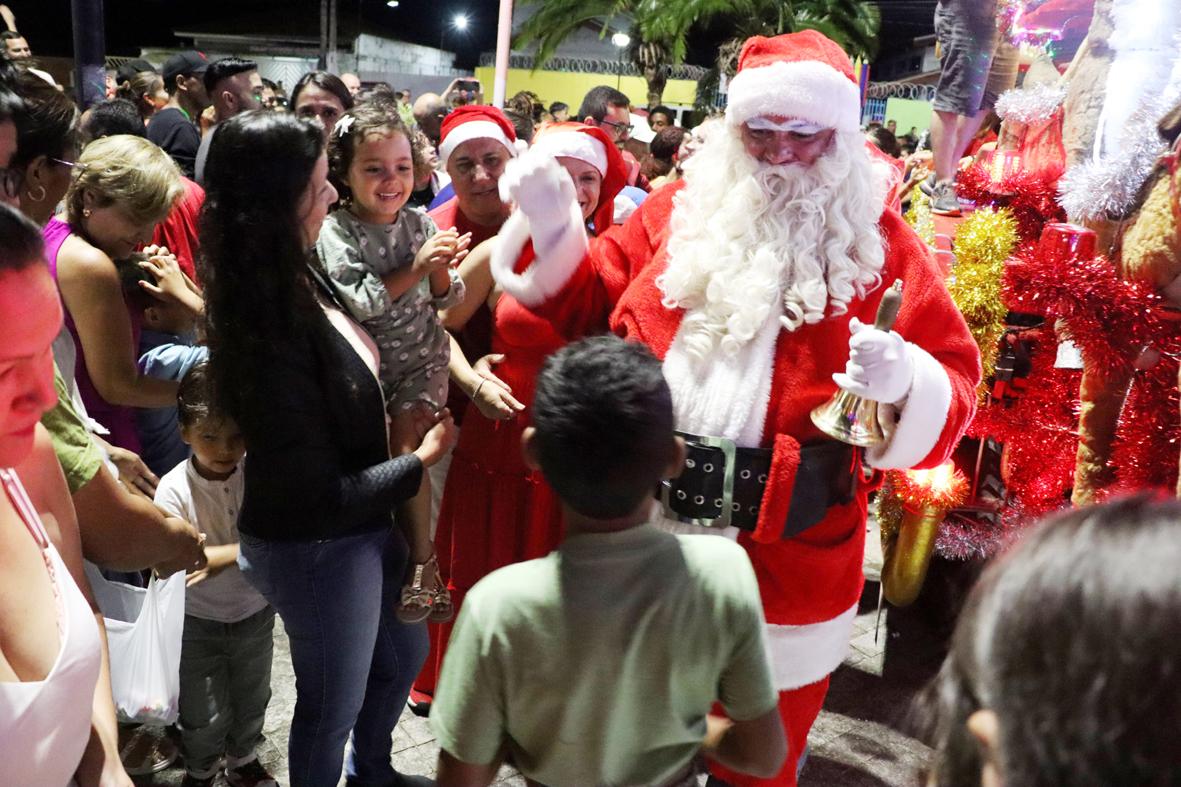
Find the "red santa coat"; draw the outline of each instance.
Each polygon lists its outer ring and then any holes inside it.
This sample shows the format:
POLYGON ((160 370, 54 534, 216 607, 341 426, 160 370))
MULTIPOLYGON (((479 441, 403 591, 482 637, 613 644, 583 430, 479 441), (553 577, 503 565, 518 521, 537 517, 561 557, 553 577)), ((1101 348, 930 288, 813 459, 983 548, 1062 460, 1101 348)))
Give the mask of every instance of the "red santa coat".
MULTIPOLYGON (((781 540, 802 445, 828 439, 811 423, 810 412, 837 391, 831 375, 843 371, 849 354, 849 321, 854 317, 872 325, 885 286, 849 304, 847 313, 790 331, 780 329, 765 357, 731 379, 697 370, 687 375, 671 356, 684 311, 664 306, 655 279, 666 267, 670 220, 679 183, 654 192, 628 222, 597 239, 589 250, 570 232, 549 247, 544 260, 522 275, 496 274, 504 288, 545 317, 570 340, 608 328, 627 338, 645 342, 662 361, 676 402, 703 398, 732 408, 734 400, 763 415, 761 435, 755 442, 730 435, 740 446, 773 448, 772 467, 755 531, 735 533, 751 558, 759 581, 777 687, 783 692, 822 680, 843 660, 863 583, 862 566, 868 494, 877 479, 860 480, 852 503, 832 507, 821 522, 790 540, 781 540)), ((886 210, 879 221, 887 256, 881 273, 885 285, 899 278, 904 282, 903 304, 894 328, 915 347, 915 379, 907 401, 897 414, 887 405, 886 419, 898 418, 887 445, 867 452, 866 462, 879 469, 937 466, 948 459, 974 412, 981 367, 978 349, 944 284, 942 273, 925 245, 895 211, 886 210)), ((499 252, 512 260, 528 238, 527 222, 521 217, 505 225, 499 252)), ((678 429, 701 432, 678 414, 678 429)))

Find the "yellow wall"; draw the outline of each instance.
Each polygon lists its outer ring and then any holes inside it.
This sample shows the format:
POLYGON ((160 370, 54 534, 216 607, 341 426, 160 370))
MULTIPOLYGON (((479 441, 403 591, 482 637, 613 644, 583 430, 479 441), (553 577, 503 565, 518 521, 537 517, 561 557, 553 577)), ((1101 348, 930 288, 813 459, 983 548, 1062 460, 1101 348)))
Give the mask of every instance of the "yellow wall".
MULTIPOLYGON (((643 78, 628 76, 621 77, 590 73, 563 72, 540 70, 535 72, 527 69, 510 69, 508 73, 506 95, 510 97, 521 90, 531 90, 547 105, 559 100, 570 105, 572 113, 576 111, 584 95, 593 87, 605 84, 619 89, 628 96, 634 107, 645 107, 647 103, 647 86, 643 78)), ((697 82, 689 80, 673 80, 669 79, 663 94, 663 103, 668 105, 694 106, 697 82)), ((491 98, 494 81, 494 67, 481 67, 476 69, 476 78, 480 80, 486 98, 491 98)))

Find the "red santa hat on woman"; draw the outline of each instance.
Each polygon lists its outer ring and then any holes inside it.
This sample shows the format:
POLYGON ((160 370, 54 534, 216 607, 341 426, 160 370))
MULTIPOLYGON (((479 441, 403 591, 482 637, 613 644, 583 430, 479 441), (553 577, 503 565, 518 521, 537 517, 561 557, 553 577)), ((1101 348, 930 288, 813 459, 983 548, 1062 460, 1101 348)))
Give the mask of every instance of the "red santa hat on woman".
POLYGON ((746 41, 739 57, 737 75, 730 81, 726 114, 727 122, 735 127, 759 117, 780 116, 799 122, 794 130, 812 132, 830 128, 845 132, 857 131, 860 125, 861 113, 860 89, 849 57, 837 44, 819 32, 808 30, 772 37, 755 36, 746 41))
POLYGON ((565 157, 577 159, 593 166, 603 178, 600 190, 600 197, 593 216, 595 231, 600 234, 612 226, 614 199, 627 181, 627 168, 619 151, 602 129, 575 122, 549 124, 536 136, 531 149, 556 158, 565 157))
POLYGON ((470 140, 483 138, 492 139, 502 144, 512 157, 517 155, 516 141, 517 137, 513 125, 502 111, 495 107, 480 105, 465 105, 454 110, 446 116, 441 126, 441 139, 438 153, 445 165, 458 146, 470 140))

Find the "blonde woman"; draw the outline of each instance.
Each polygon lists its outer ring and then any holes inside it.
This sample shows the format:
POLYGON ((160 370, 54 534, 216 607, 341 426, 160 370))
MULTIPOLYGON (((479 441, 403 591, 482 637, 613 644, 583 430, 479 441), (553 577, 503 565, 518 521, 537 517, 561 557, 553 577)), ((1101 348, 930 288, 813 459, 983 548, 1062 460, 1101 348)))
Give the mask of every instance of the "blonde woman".
POLYGON ((183 190, 179 170, 168 155, 145 139, 123 135, 99 139, 88 145, 74 166, 72 181, 66 196, 66 221, 51 219, 45 228, 46 255, 66 309, 65 322, 78 348, 73 370, 62 362, 63 375, 73 375, 90 416, 110 430, 109 443, 140 453, 131 407, 160 407, 175 403, 177 383, 140 376, 136 364, 140 316, 130 312, 125 303, 117 263, 138 264, 154 271, 159 284, 152 288, 154 296, 200 310, 200 298, 166 251, 147 246, 145 259, 131 263, 132 252, 151 240, 156 224, 164 219, 183 190))

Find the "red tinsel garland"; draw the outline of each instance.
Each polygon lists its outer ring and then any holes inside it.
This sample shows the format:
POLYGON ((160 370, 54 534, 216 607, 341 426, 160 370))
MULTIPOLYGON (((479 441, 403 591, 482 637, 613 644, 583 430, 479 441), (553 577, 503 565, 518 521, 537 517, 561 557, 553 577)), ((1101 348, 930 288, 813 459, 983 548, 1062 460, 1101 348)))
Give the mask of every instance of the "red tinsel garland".
POLYGON ((1052 173, 1040 173, 1017 170, 1005 176, 1000 183, 995 183, 985 167, 978 163, 959 173, 956 184, 957 197, 974 202, 978 206, 1008 207, 1012 212, 1017 223, 1019 237, 1024 241, 1037 240, 1045 223, 1065 220, 1065 214, 1057 203, 1057 177, 1052 173))
POLYGON ((1026 244, 1005 266, 1004 299, 1011 309, 1043 315, 1049 321, 1060 320, 1063 334, 1077 345, 1088 368, 1110 370, 1113 374, 1125 371, 1145 346, 1166 336, 1170 332, 1160 315, 1161 298, 1151 286, 1120 278, 1114 266, 1100 255, 1092 259, 1076 259, 1063 255, 1038 256, 1036 244, 1026 244))
POLYGON ((972 437, 991 437, 1005 445, 1007 470, 1005 482, 1010 493, 1020 498, 1021 506, 1007 507, 1003 514, 1006 522, 1040 515, 1064 505, 1073 479, 1078 440, 1077 432, 1080 371, 1054 368, 1057 342, 1050 329, 1043 328, 1029 334, 1037 337, 1031 350, 1032 364, 1027 393, 1011 407, 990 406, 979 409, 968 431, 972 437))
POLYGON ((1109 494, 1156 489, 1172 494, 1177 484, 1179 449, 1181 445, 1181 394, 1178 390, 1178 359, 1166 356, 1150 369, 1137 372, 1123 408, 1112 456, 1112 463, 1116 469, 1116 481, 1109 494))

